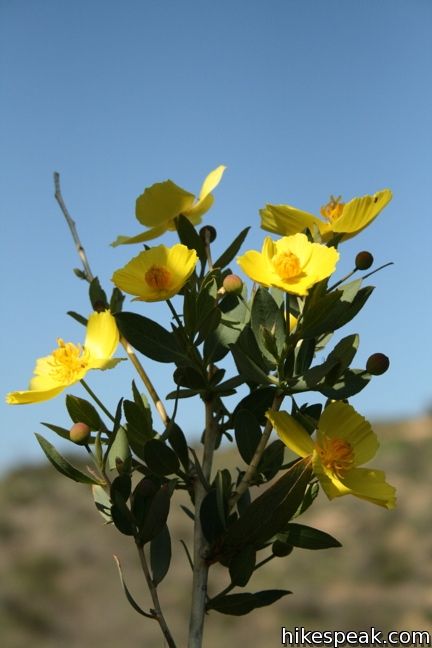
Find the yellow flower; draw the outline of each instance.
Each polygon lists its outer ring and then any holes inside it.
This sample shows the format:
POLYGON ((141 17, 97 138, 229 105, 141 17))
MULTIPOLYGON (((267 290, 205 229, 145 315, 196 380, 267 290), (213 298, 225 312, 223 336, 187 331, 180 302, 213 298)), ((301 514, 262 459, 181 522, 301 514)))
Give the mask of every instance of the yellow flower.
POLYGON ((168 299, 179 292, 185 283, 194 271, 198 258, 195 250, 191 250, 182 244, 176 244, 170 248, 161 245, 142 252, 131 260, 122 268, 114 272, 112 280, 117 287, 130 294, 136 295, 135 300, 147 301, 151 302, 168 299))
POLYGON ((388 188, 374 194, 355 198, 347 203, 341 202, 341 197, 331 197, 329 203, 321 208, 320 212, 325 221, 309 213, 288 205, 276 205, 268 204, 260 211, 261 221, 261 227, 265 230, 284 236, 291 235, 306 229, 313 231, 315 225, 318 229, 323 241, 328 241, 336 234, 341 234, 343 241, 357 234, 373 221, 392 198, 392 193, 388 188))
POLYGON ((116 365, 121 359, 110 359, 116 350, 119 340, 119 335, 115 320, 109 311, 93 312, 88 319, 85 341, 83 346, 64 341, 60 337, 57 341, 58 347, 48 356, 42 357, 37 360, 33 376, 27 391, 10 392, 6 397, 6 402, 10 404, 28 404, 48 400, 56 396, 66 388, 84 378, 87 372, 92 369, 108 369, 116 365))
POLYGON ((204 180, 198 198, 183 189, 170 180, 154 184, 145 190, 138 198, 136 202, 136 217, 139 222, 150 229, 133 237, 120 236, 112 243, 113 247, 123 244, 139 243, 156 238, 168 230, 176 231, 175 218, 182 214, 188 218, 194 226, 199 224, 203 215, 208 211, 214 202, 214 198, 211 192, 218 186, 226 167, 221 165, 212 171, 204 180))
POLYGON ((313 469, 329 499, 348 494, 358 497, 390 509, 395 507, 395 489, 385 481, 385 475, 382 471, 357 467, 367 462, 375 455, 379 445, 377 438, 368 421, 354 410, 352 406, 343 402, 332 402, 324 410, 319 420, 315 442, 300 424, 286 412, 269 411, 266 415, 273 425, 284 444, 301 457, 311 457, 313 469))
POLYGON ((310 242, 304 234, 298 233, 292 236, 284 237, 275 242, 266 236, 261 253, 252 249, 237 259, 238 264, 251 279, 267 287, 271 286, 280 288, 289 293, 300 295, 307 295, 310 287, 333 273, 337 262, 339 258, 339 254, 334 248, 310 242))

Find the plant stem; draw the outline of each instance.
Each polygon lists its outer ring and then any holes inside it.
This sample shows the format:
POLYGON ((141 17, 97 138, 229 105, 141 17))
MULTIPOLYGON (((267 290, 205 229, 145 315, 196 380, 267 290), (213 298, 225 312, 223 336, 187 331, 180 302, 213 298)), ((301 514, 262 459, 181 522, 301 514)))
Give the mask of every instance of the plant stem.
MULTIPOLYGON (((208 566, 206 562, 206 553, 208 545, 203 533, 200 520, 200 509, 206 493, 205 487, 200 479, 196 478, 194 486, 195 497, 194 556, 193 586, 188 648, 201 648, 202 644, 205 609, 207 594, 208 566)), ((206 482, 210 481, 214 450, 217 432, 217 426, 213 414, 213 400, 205 401, 206 424, 202 465, 202 472, 206 482)))
MULTIPOLYGON (((263 433, 254 455, 242 479, 230 501, 230 508, 233 508, 243 494, 249 487, 255 475, 257 468, 265 449, 273 427, 269 419, 267 421, 263 433)), ((271 409, 274 411, 278 411, 285 395, 276 392, 271 409)))
POLYGON ((167 427, 170 421, 170 419, 167 413, 164 405, 151 381, 137 357, 132 347, 122 335, 120 341, 126 352, 129 358, 143 382, 152 400, 165 427, 167 427))
POLYGON ((63 199, 60 186, 60 175, 58 172, 54 172, 55 199, 56 199, 65 218, 70 230, 79 256, 83 266, 87 281, 90 283, 94 278, 94 276, 91 271, 86 254, 78 235, 75 222, 70 215, 63 199))
POLYGON ((154 617, 158 622, 166 640, 169 648, 176 648, 176 645, 168 627, 162 612, 158 596, 157 589, 153 582, 148 566, 143 546, 136 540, 136 545, 140 560, 141 565, 148 587, 150 591, 154 607, 154 617))
POLYGON ((102 402, 96 395, 83 378, 80 381, 83 386, 88 393, 97 404, 111 421, 113 422, 116 420, 102 402))

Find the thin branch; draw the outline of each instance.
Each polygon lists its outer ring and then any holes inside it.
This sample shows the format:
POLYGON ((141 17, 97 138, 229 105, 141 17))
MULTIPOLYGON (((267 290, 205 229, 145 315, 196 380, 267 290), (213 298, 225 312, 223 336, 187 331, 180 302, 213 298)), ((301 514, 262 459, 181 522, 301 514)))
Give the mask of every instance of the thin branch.
POLYGON ((162 612, 158 596, 157 589, 154 583, 149 570, 143 546, 137 541, 136 542, 137 549, 139 556, 141 565, 148 587, 150 591, 154 607, 154 617, 158 622, 167 642, 168 648, 176 648, 176 645, 168 627, 162 612))
POLYGON ((77 232, 76 225, 69 212, 66 206, 62 196, 60 184, 60 175, 58 172, 54 172, 55 199, 56 199, 65 218, 70 230, 79 256, 81 260, 86 278, 89 283, 94 279, 94 275, 92 274, 84 248, 82 245, 77 232))
MULTIPOLYGON (((268 419, 261 438, 254 455, 242 479, 235 492, 232 496, 230 502, 230 508, 233 508, 243 494, 249 487, 255 475, 257 468, 268 442, 273 427, 271 422, 268 419)), ((285 395, 281 394, 276 394, 271 408, 274 411, 278 411, 285 395)))

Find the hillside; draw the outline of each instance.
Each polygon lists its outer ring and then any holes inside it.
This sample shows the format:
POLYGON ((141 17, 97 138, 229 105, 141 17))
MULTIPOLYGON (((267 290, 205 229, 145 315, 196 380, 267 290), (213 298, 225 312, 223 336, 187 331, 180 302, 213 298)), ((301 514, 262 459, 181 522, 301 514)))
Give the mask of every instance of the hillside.
MULTIPOLYGON (((354 498, 347 497, 330 503, 320 494, 320 500, 301 520, 329 532, 342 542, 343 548, 315 552, 296 549, 290 557, 273 561, 254 577, 247 589, 251 591, 271 586, 290 589, 294 593, 269 608, 264 608, 244 617, 226 617, 213 612, 207 619, 205 647, 210 648, 221 646, 221 627, 226 645, 245 645, 264 648, 280 645, 280 627, 304 626, 310 629, 369 629, 370 625, 385 630, 403 629, 432 630, 432 504, 429 461, 432 456, 432 419, 425 417, 417 420, 375 425, 383 446, 374 464, 386 470, 388 481, 398 487, 398 508, 390 512, 354 498)), ((5 648, 57 648, 118 647, 123 642, 130 647, 162 648, 164 644, 155 623, 139 616, 130 608, 123 595, 112 556, 116 554, 120 558, 128 585, 138 601, 148 608, 150 604, 140 573, 133 543, 104 523, 96 510, 87 488, 60 477, 51 465, 17 467, 0 481, 0 645, 5 648)), ((179 499, 173 502, 171 524, 175 567, 160 587, 160 595, 179 648, 186 644, 189 570, 180 539, 190 544, 190 521, 179 508, 179 499)), ((214 593, 226 584, 222 574, 214 568, 214 593)))

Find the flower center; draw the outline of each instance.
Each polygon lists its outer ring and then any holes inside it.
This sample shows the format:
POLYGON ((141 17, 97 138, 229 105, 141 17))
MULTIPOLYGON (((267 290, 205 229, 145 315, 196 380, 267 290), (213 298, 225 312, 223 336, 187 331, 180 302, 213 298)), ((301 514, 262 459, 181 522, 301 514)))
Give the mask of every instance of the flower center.
POLYGON ((341 215, 343 211, 345 203, 340 202, 342 197, 340 196, 336 197, 332 196, 331 195, 329 203, 322 207, 320 211, 322 216, 323 216, 332 223, 338 219, 341 215))
POLYGON ((354 466, 354 455, 352 446, 346 441, 342 439, 324 437, 320 445, 317 445, 317 449, 322 465, 337 476, 339 478, 343 478, 346 473, 354 466))
POLYGON ((152 265, 149 269, 145 274, 145 280, 149 287, 156 290, 163 290, 169 288, 171 278, 171 274, 169 270, 164 266, 156 265, 152 265))
POLYGON ((76 345, 72 343, 65 343, 60 337, 57 341, 59 348, 53 351, 49 361, 51 367, 50 374, 57 382, 65 384, 71 384, 81 379, 85 374, 87 370, 89 362, 89 352, 80 345, 76 345))
POLYGON ((289 251, 279 253, 272 258, 272 263, 278 275, 284 280, 288 280, 292 279, 297 276, 301 273, 301 268, 299 258, 293 253, 289 251))

